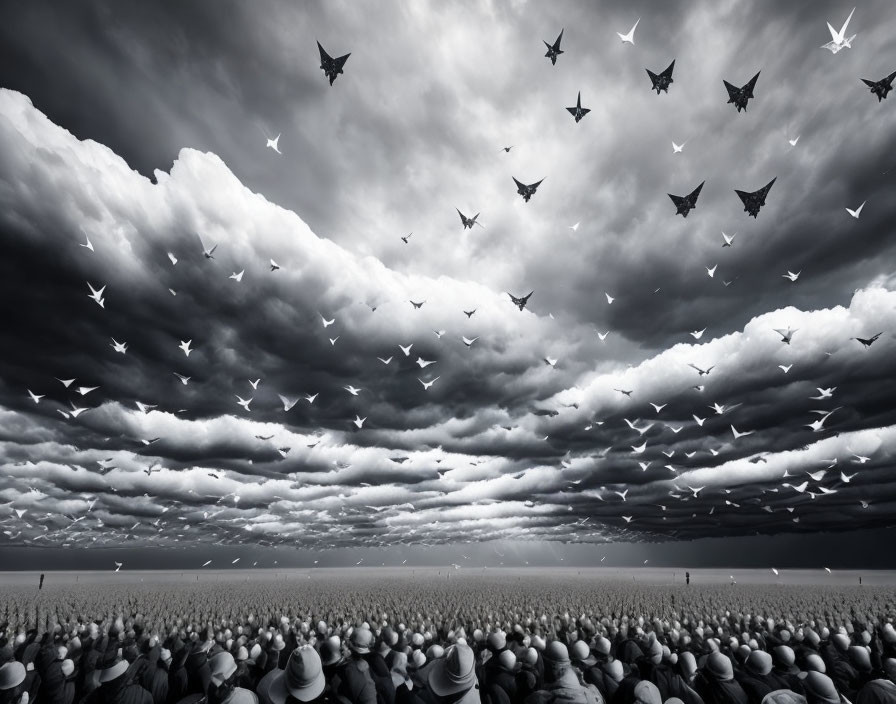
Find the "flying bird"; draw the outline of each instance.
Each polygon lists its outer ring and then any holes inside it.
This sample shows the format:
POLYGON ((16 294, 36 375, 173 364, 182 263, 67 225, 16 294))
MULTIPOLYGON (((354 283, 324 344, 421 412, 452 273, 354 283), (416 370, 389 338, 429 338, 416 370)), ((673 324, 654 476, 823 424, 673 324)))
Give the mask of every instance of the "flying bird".
POLYGON ((41 399, 45 397, 45 395, 37 395, 33 393, 29 388, 27 391, 31 400, 36 404, 38 404, 40 400, 41 399))
MULTIPOLYGON (((579 90, 577 98, 577 103, 575 107, 566 107, 567 111, 574 117, 576 124, 586 115, 590 112, 590 109, 581 107, 581 93, 579 90)), ((572 229, 575 231, 578 226, 578 222, 572 229)))
POLYGON ((424 368, 431 365, 436 363, 435 361, 431 361, 425 360, 421 357, 418 357, 415 363, 421 368, 424 368))
POLYGON ((323 326, 325 329, 331 325, 335 323, 335 318, 333 319, 328 320, 322 315, 320 315, 320 316, 323 326))
POLYGON ((838 409, 836 407, 835 409, 827 413, 819 418, 818 420, 806 425, 806 427, 810 427, 814 432, 821 432, 824 428, 824 424, 827 419, 838 409))
POLYGON ((187 341, 181 341, 178 347, 184 352, 185 356, 189 357, 191 351, 193 351, 190 346, 193 340, 189 340, 187 341))
POLYGON ((790 139, 789 138, 788 143, 792 146, 790 147, 795 147, 797 144, 800 138, 799 134, 796 138, 790 139))
POLYGON ((856 219, 859 219, 862 210, 864 206, 867 201, 863 201, 863 202, 857 209, 853 210, 847 207, 846 210, 850 215, 856 219))
POLYGON ((703 329, 690 332, 690 335, 694 337, 695 339, 700 340, 706 329, 707 328, 703 328, 703 329))
POLYGON ((237 273, 235 272, 231 274, 228 278, 232 279, 238 282, 241 282, 243 274, 244 274, 244 270, 241 270, 241 271, 237 273))
POLYGON ((409 232, 406 236, 401 236, 400 239, 406 244, 408 244, 408 239, 412 236, 413 232, 409 232))
POLYGON ((793 334, 798 330, 796 329, 791 329, 789 326, 786 330, 778 329, 773 330, 782 336, 782 342, 789 345, 791 342, 793 334))
POLYGON ((89 286, 91 293, 87 296, 93 299, 100 307, 104 308, 104 299, 102 295, 107 285, 102 286, 99 290, 94 289, 90 283, 91 282, 87 282, 88 288, 89 286))
POLYGON ((116 341, 114 336, 110 345, 116 353, 126 354, 127 350, 127 342, 120 342, 116 341))
POLYGON ((411 348, 413 347, 413 343, 410 343, 412 344, 406 346, 398 345, 399 347, 406 357, 408 357, 410 353, 411 348))
POLYGON ((470 218, 467 217, 456 208, 457 211, 462 221, 463 229, 473 229, 474 224, 483 227, 477 220, 480 214, 478 213, 470 218))
POLYGON ((426 390, 427 390, 441 377, 437 376, 430 381, 425 383, 422 379, 418 378, 418 380, 422 385, 425 391, 426 390))
POLYGON ((828 49, 832 54, 836 54, 841 50, 845 48, 851 48, 851 41, 855 38, 855 34, 847 38, 845 32, 856 8, 854 7, 843 24, 839 32, 836 32, 829 22, 827 24, 832 40, 819 48, 828 49))
POLYGON ((168 252, 167 255, 172 264, 173 265, 177 265, 176 264, 178 260, 175 255, 171 252, 168 252))
POLYGON ((392 361, 393 357, 394 356, 391 356, 387 358, 377 357, 378 360, 384 364, 387 365, 392 361))
POLYGON ((273 259, 270 259, 270 271, 273 272, 280 269, 280 265, 276 263, 273 259))
POLYGON ((795 273, 788 270, 786 274, 782 275, 782 278, 787 278, 792 282, 796 282, 800 275, 801 271, 795 273))
POLYGON ((672 75, 675 63, 674 59, 669 66, 659 74, 654 73, 648 69, 646 69, 652 83, 652 89, 656 91, 658 96, 662 90, 668 93, 668 87, 673 81, 672 75))
POLYGON ((858 338, 860 337, 851 338, 860 342, 865 348, 869 348, 882 334, 882 332, 880 332, 869 338, 858 338))
POLYGON ((688 366, 696 370, 699 376, 709 375, 709 374, 714 367, 715 366, 711 366, 706 369, 705 370, 693 364, 689 363, 688 362, 688 366))
POLYGON ((746 192, 735 189, 736 194, 739 196, 744 205, 744 211, 756 219, 761 207, 765 205, 766 198, 769 191, 776 180, 776 176, 767 184, 759 190, 752 192, 746 192))
MULTIPOLYGON (((560 33, 553 44, 549 44, 544 39, 543 42, 547 48, 545 56, 551 60, 552 65, 555 65, 557 57, 564 52, 560 47, 561 42, 564 30, 562 28, 560 33)), ((509 151, 509 148, 505 148, 505 151, 509 151)))
POLYGON ((206 259, 214 259, 213 253, 214 253, 217 247, 217 243, 209 249, 203 249, 203 254, 206 259))
POLYGON ((753 78, 741 87, 738 88, 728 82, 723 80, 723 82, 727 90, 729 97, 728 103, 733 103, 738 112, 746 110, 749 99, 754 97, 753 92, 760 73, 759 71, 753 78))
POLYGON ((747 431, 741 432, 737 431, 733 425, 730 425, 731 430, 735 440, 745 436, 753 434, 756 431, 747 431))
POLYGON ((238 405, 241 405, 246 411, 250 411, 249 405, 253 399, 251 396, 248 400, 242 399, 239 395, 235 395, 238 400, 238 405))
POLYGON ((354 387, 353 385, 347 385, 349 386, 344 386, 343 389, 347 391, 352 395, 354 396, 358 396, 359 392, 364 389, 354 387))
POLYGON ((282 155, 278 145, 281 136, 279 133, 276 138, 272 139, 267 137, 266 148, 270 148, 278 154, 282 155))
POLYGON ((705 267, 707 272, 707 275, 711 278, 713 278, 718 265, 717 264, 710 267, 705 267))
POLYGON ((638 19, 627 34, 624 34, 617 32, 617 36, 620 38, 622 43, 628 43, 634 45, 634 34, 637 27, 640 21, 640 17, 638 19))
POLYGON ((425 301, 416 302, 412 300, 408 300, 414 308, 415 309, 420 309, 426 301, 424 300, 425 301))
POLYGON ((464 310, 463 313, 470 319, 476 311, 476 309, 472 309, 474 310, 468 311, 464 310))
POLYGON ((517 193, 523 197, 524 202, 529 202, 530 198, 535 194, 538 187, 543 181, 544 179, 528 185, 522 183, 514 177, 512 177, 517 187, 517 193))
POLYGON ((789 372, 793 365, 792 364, 788 365, 785 365, 781 364, 783 365, 778 365, 781 370, 786 374, 789 372))
POLYGON ((705 181, 694 189, 691 193, 686 196, 677 196, 672 194, 668 194, 673 203, 676 207, 676 214, 679 214, 686 218, 689 212, 696 207, 696 203, 705 181))
POLYGON ((469 348, 480 338, 478 336, 471 339, 466 337, 462 337, 462 340, 465 345, 469 348))
POLYGON ((89 238, 85 232, 86 243, 79 243, 79 246, 83 247, 91 251, 91 252, 95 252, 94 247, 89 238))
POLYGON ((293 408, 299 399, 292 400, 282 395, 278 394, 278 397, 283 405, 284 412, 287 412, 293 408))
POLYGON ((320 59, 321 63, 320 68, 324 71, 325 75, 329 80, 329 84, 332 86, 338 75, 343 74, 343 68, 351 53, 335 58, 331 57, 324 49, 318 40, 317 45, 319 49, 320 59))
POLYGON ((517 297, 507 292, 513 302, 519 309, 521 311, 524 309, 529 299, 534 292, 535 291, 530 291, 530 293, 525 296, 521 297, 517 297))
POLYGON ((359 430, 363 427, 363 423, 365 422, 367 418, 362 418, 358 415, 356 415, 356 417, 352 422, 356 425, 359 430))
POLYGON ((865 79, 861 79, 869 88, 871 92, 878 97, 879 102, 887 97, 888 93, 892 90, 892 83, 896 75, 896 70, 894 72, 876 82, 865 79))

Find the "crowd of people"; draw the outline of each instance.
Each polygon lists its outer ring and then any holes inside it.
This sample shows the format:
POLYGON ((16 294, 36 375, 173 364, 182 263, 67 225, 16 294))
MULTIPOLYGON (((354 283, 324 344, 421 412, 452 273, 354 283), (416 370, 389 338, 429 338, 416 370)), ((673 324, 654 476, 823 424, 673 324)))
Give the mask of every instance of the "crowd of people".
POLYGON ((844 592, 827 593, 812 604, 791 592, 767 609, 743 610, 749 592, 730 592, 731 608, 721 604, 721 592, 688 586, 685 592, 633 587, 606 588, 607 599, 576 611, 543 609, 524 587, 506 592, 507 602, 486 588, 478 605, 466 594, 466 610, 454 591, 430 589, 423 582, 418 593, 384 594, 378 601, 373 590, 357 590, 357 611, 337 607, 340 588, 294 586, 287 595, 274 596, 281 585, 228 585, 184 591, 159 589, 42 591, 36 599, 21 590, 0 597, 0 704, 302 704, 847 704, 896 704, 896 640, 892 591, 866 592, 848 604, 844 592), (95 618, 84 609, 100 604, 110 608, 95 618), (311 608, 303 598, 303 587, 314 604, 311 608), (695 612, 697 602, 708 607, 695 612))

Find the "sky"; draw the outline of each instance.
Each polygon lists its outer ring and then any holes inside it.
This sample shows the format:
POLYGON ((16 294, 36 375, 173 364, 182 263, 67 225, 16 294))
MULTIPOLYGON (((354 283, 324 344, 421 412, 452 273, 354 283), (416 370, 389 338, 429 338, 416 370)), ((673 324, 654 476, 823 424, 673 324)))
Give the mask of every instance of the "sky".
POLYGON ((0 4, 0 214, 3 344, 0 359, 0 559, 5 569, 109 563, 111 557, 141 567, 237 557, 249 550, 287 564, 421 561, 449 565, 470 545, 484 563, 509 548, 517 564, 595 563, 609 551, 618 564, 652 560, 695 565, 826 564, 895 567, 896 557, 881 557, 896 519, 896 272, 895 201, 896 93, 880 101, 860 79, 880 80, 896 69, 888 2, 862 2, 847 25, 852 46, 833 53, 822 48, 853 9, 837 2, 747 3, 497 2, 156 3, 93 1, 61 4, 0 4), (333 57, 350 55, 332 86, 323 73, 316 41, 333 57), (759 72, 752 99, 738 112, 722 81, 741 87, 759 72), (734 190, 754 192, 776 179, 753 219, 734 190), (645 69, 658 73, 676 60, 669 92, 655 93, 645 69), (668 195, 685 196, 705 181, 694 209, 683 218, 668 195), (561 53, 554 66, 544 52, 562 30, 561 53), (567 109, 579 95, 588 113, 577 123, 567 109), (542 184, 526 202, 513 181, 542 184), (633 44, 619 39, 637 22, 633 44), (467 230, 457 212, 479 219, 467 230))

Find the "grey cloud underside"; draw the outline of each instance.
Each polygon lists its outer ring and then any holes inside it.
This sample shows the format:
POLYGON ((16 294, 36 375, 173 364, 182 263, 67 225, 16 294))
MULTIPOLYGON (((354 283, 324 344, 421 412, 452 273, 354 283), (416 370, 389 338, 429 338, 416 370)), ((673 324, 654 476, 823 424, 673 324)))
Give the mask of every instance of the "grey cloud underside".
POLYGON ((0 259, 5 346, 0 365, 0 523, 10 544, 149 544, 285 542, 313 547, 487 540, 640 541, 878 527, 892 525, 896 303, 892 243, 894 111, 868 94, 857 75, 885 75, 894 43, 878 21, 886 6, 869 4, 854 48, 833 56, 816 48, 836 6, 652 8, 637 29, 635 47, 619 45, 613 30, 630 28, 636 11, 619 7, 596 18, 582 6, 390 8, 388 12, 279 5, 234 21, 208 6, 85 5, 60 9, 57 30, 41 25, 47 7, 35 2, 3 26, 1 84, 20 90, 0 93, 0 226, 10 255, 0 259), (747 111, 738 115, 726 101, 722 78, 740 85, 762 69, 747 111), (331 88, 319 68, 315 38, 334 55, 353 54, 331 88), (662 96, 652 92, 643 70, 674 58, 676 80, 662 96), (734 189, 753 190, 778 177, 755 221, 746 214, 734 189), (665 193, 684 193, 706 179, 699 201, 685 221, 665 193), (576 125, 563 108, 579 89, 592 96, 588 119, 576 125), (538 43, 564 26, 563 53, 552 67, 538 43), (528 204, 516 193, 510 176, 546 179, 528 204), (462 229, 455 209, 480 216, 485 228, 462 229), (83 399, 53 378, 99 387, 83 399), (103 309, 88 297, 87 283, 107 286, 103 309), (58 414, 71 401, 92 409, 69 421, 58 414), (281 136, 282 158, 263 146, 264 133, 281 136), (48 38, 66 30, 69 62, 48 38), (390 23, 390 42, 371 39, 384 21, 390 23), (819 433, 805 426, 836 407, 819 433), (593 25, 608 38, 597 43, 580 28, 593 25), (524 312, 509 300, 535 290, 524 312), (831 399, 812 401, 818 388, 837 387, 831 399), (722 231, 738 233, 732 248, 720 248, 722 231), (798 328, 789 346, 772 330, 798 328), (884 334, 867 350, 852 338, 884 334), (125 356, 111 350, 111 338, 129 343, 125 356), (624 422, 655 423, 642 436, 624 422), (277 394, 300 400, 285 413, 277 394), (844 210, 868 202, 858 221, 844 210), (719 416, 709 404, 741 405, 719 416), (781 277, 788 270, 803 272, 795 284, 781 277), (688 364, 715 369, 702 378, 688 364), (47 396, 36 406, 25 389, 47 396), (135 402, 159 406, 144 415, 135 402), (192 339, 189 358, 177 347, 192 339))

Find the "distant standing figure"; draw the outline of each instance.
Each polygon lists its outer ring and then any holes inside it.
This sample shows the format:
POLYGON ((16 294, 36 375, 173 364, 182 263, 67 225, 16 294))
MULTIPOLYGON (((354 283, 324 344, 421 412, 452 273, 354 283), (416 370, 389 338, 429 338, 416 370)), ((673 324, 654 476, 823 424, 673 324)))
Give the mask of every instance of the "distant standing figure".
POLYGON ((39 586, 39 590, 41 590, 43 585, 45 576, 44 573, 41 573, 40 577, 39 586))
POLYGON ((689 572, 686 572, 686 585, 689 585, 690 581, 690 576, 689 572))

